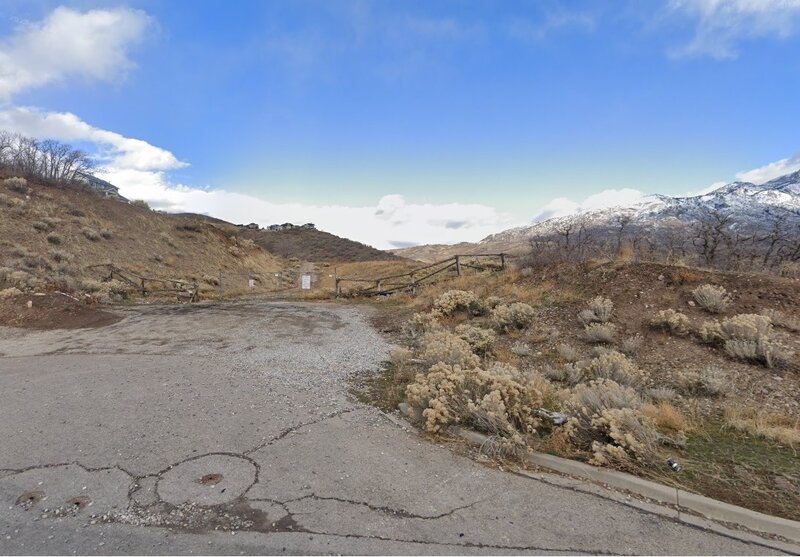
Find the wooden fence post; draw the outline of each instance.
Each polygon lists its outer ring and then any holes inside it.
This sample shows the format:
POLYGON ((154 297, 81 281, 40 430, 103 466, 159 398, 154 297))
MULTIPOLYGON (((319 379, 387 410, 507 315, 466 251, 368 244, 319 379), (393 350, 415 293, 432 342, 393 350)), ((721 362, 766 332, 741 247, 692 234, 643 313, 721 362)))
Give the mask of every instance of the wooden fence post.
POLYGON ((335 294, 337 298, 340 297, 341 293, 341 279, 337 277, 335 280, 335 294))
POLYGON ((223 301, 224 295, 223 278, 223 274, 221 270, 219 273, 218 283, 219 282, 218 288, 219 294, 219 299, 223 301))
POLYGON ((461 269, 460 256, 456 255, 455 258, 455 264, 456 272, 457 276, 461 276, 461 269))
POLYGON ((500 255, 501 266, 501 270, 505 270, 505 255, 506 254, 502 253, 500 255))

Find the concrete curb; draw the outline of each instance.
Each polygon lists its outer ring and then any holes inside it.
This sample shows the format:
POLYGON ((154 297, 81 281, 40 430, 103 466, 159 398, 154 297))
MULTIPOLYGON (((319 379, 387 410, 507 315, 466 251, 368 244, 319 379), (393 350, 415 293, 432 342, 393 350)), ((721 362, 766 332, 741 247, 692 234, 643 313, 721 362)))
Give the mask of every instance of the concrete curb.
MULTIPOLYGON (((800 543, 800 522, 768 515, 640 478, 629 474, 613 470, 595 467, 584 463, 546 454, 533 452, 524 457, 530 463, 559 473, 586 479, 643 496, 655 501, 675 506, 678 510, 678 519, 695 525, 696 520, 685 519, 680 513, 681 510, 693 512, 710 519, 741 526, 753 531, 780 536, 795 543, 800 543)), ((480 446, 489 441, 490 437, 472 430, 455 427, 449 427, 450 432, 472 444, 480 446)), ((401 413, 412 419, 411 409, 403 402, 399 407, 401 413)))
MULTIPOLYGON (((640 478, 626 473, 596 467, 580 462, 540 453, 532 453, 525 456, 526 460, 532 464, 564 474, 589 479, 618 489, 622 489, 685 510, 692 511, 708 518, 742 526, 754 531, 776 535, 800 543, 800 522, 768 515, 640 478)), ((450 432, 475 445, 482 445, 490 440, 489 436, 477 432, 456 427, 451 427, 450 432)))

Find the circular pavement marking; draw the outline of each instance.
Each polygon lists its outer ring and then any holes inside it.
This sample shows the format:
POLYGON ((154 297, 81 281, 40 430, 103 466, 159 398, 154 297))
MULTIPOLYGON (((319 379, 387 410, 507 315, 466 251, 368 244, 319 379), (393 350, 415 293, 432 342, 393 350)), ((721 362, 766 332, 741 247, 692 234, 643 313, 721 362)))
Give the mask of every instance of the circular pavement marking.
POLYGON ((157 491, 163 501, 176 505, 188 502, 207 506, 231 502, 241 496, 255 480, 256 470, 254 464, 245 458, 227 455, 208 455, 179 464, 163 474, 158 483, 157 491))

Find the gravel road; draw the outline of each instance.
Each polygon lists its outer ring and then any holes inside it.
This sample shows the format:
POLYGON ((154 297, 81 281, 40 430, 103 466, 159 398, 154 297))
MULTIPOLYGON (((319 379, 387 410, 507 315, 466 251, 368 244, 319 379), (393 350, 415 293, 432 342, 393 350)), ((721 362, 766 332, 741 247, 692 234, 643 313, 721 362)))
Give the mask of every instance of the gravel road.
POLYGON ((375 408, 359 404, 348 393, 352 374, 378 369, 391 347, 370 327, 360 308, 330 304, 249 302, 220 305, 144 306, 120 310, 123 320, 99 329, 36 331, 0 328, 0 422, 3 426, 0 456, 0 554, 310 554, 328 553, 365 554, 584 554, 779 554, 768 542, 745 541, 680 523, 624 497, 607 497, 545 473, 533 479, 491 468, 429 442, 375 408))

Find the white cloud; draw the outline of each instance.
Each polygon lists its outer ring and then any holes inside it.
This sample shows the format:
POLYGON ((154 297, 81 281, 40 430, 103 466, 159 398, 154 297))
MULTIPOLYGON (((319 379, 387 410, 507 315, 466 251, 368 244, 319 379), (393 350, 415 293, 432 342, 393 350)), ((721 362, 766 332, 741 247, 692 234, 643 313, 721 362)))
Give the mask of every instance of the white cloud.
POLYGON ((669 52, 674 57, 710 56, 717 59, 729 59, 738 57, 737 44, 743 40, 763 37, 772 38, 785 38, 793 34, 800 22, 800 0, 670 0, 668 7, 670 12, 695 20, 694 35, 688 43, 669 52))
POLYGON ((795 172, 800 170, 800 151, 792 156, 763 166, 752 170, 739 172, 736 176, 737 180, 750 182, 756 184, 761 184, 781 176, 795 172))
POLYGON ((321 229, 383 249, 425 243, 453 243, 463 241, 477 241, 490 234, 520 223, 488 206, 477 204, 427 204, 409 203, 401 195, 385 195, 373 206, 312 205, 297 203, 275 203, 256 197, 219 189, 207 190, 170 182, 167 171, 185 166, 173 153, 143 141, 91 126, 73 114, 41 111, 33 108, 13 107, 0 112, 0 128, 39 138, 52 138, 64 141, 79 141, 93 144, 105 160, 103 177, 119 187, 122 195, 131 199, 143 199, 155 208, 176 212, 193 212, 207 214, 237 223, 257 222, 262 225, 287 222, 301 223, 314 222, 321 229))
POLYGON ((22 23, 15 28, 14 34, 0 43, 0 98, 8 98, 22 90, 43 85, 73 76, 80 76, 103 80, 111 80, 119 77, 133 66, 127 55, 128 48, 142 36, 150 21, 144 12, 122 7, 109 10, 103 9, 80 12, 63 6, 55 9, 43 20, 35 23, 22 23))
POLYGON ((42 139, 49 138, 70 142, 83 141, 95 144, 99 150, 97 154, 99 159, 110 167, 151 171, 171 170, 187 165, 180 161, 170 152, 138 139, 128 138, 116 133, 91 126, 72 113, 64 112, 47 112, 28 107, 9 107, 0 111, 0 129, 42 139))
POLYGON ((162 176, 120 170, 107 176, 114 184, 122 184, 121 193, 129 197, 144 198, 155 208, 161 208, 176 212, 195 212, 210 215, 237 223, 257 222, 263 226, 275 223, 291 222, 296 223, 314 222, 320 229, 383 249, 427 243, 453 243, 463 241, 477 241, 488 235, 518 224, 489 206, 453 203, 438 205, 409 203, 400 195, 385 195, 375 205, 359 206, 325 205, 310 205, 298 203, 275 203, 252 196, 221 190, 203 190, 182 186, 172 186, 161 180, 162 176))
POLYGON ((544 221, 551 218, 561 217, 606 208, 621 206, 627 206, 641 201, 644 195, 641 191, 628 188, 621 189, 608 189, 589 196, 579 203, 564 197, 557 198, 547 203, 531 221, 535 223, 544 221))

